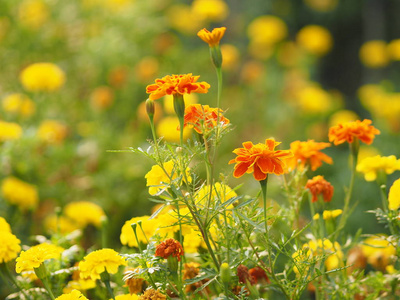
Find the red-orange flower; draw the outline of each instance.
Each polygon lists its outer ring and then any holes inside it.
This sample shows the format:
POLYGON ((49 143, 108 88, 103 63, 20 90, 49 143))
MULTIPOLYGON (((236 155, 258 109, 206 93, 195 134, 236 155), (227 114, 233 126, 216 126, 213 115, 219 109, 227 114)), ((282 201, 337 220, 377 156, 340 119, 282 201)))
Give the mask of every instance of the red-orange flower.
POLYGON ((226 27, 223 27, 219 28, 214 28, 211 33, 210 31, 209 31, 205 28, 201 30, 197 33, 198 36, 211 47, 214 47, 219 44, 220 41, 224 35, 226 30, 226 27))
POLYGON ((176 257, 179 262, 181 259, 181 257, 184 253, 182 246, 177 240, 171 238, 166 240, 159 244, 156 248, 155 256, 158 256, 166 259, 171 256, 176 257))
POLYGON ((293 153, 293 157, 287 160, 286 163, 291 170, 297 167, 303 169, 308 163, 310 166, 312 171, 314 171, 322 165, 322 161, 332 165, 333 161, 332 158, 325 154, 319 151, 331 145, 330 143, 316 142, 313 140, 309 140, 305 142, 295 141, 290 144, 290 149, 293 153))
POLYGON ((266 139, 265 144, 259 143, 255 145, 251 142, 246 142, 242 144, 244 148, 238 148, 233 151, 238 156, 230 161, 229 164, 236 163, 233 174, 237 179, 246 173, 253 173, 254 178, 259 181, 266 179, 268 173, 273 173, 277 175, 280 175, 284 173, 284 160, 291 157, 294 154, 289 150, 275 150, 275 146, 281 144, 272 139, 266 139))
POLYGON ((156 79, 154 84, 148 85, 146 89, 146 93, 150 94, 149 99, 154 100, 158 99, 166 95, 182 94, 199 93, 207 93, 210 86, 207 82, 197 82, 200 76, 194 76, 190 73, 183 75, 168 75, 160 79, 156 79))
POLYGON ((210 108, 208 105, 194 104, 186 107, 185 111, 184 120, 184 126, 192 126, 199 134, 203 134, 208 132, 214 128, 217 124, 218 120, 223 127, 224 127, 231 122, 222 115, 223 110, 216 108, 210 108))
POLYGON ((249 271, 249 275, 252 277, 253 281, 257 284, 259 282, 265 281, 265 282, 269 283, 270 281, 265 271, 261 267, 257 266, 253 268, 252 267, 249 271))
POLYGON ((329 141, 333 142, 336 145, 341 144, 345 142, 352 143, 354 140, 354 138, 359 138, 358 139, 366 144, 370 145, 374 141, 375 135, 380 134, 380 131, 371 125, 372 121, 368 119, 364 119, 363 121, 357 120, 352 122, 342 123, 332 127, 329 130, 329 141))
POLYGON ((255 282, 252 276, 250 276, 248 269, 246 266, 241 264, 237 268, 237 274, 239 283, 243 283, 246 284, 247 282, 251 284, 254 284, 255 282))
POLYGON ((306 185, 305 188, 309 189, 312 195, 312 202, 314 202, 318 201, 318 195, 322 195, 325 202, 330 202, 332 198, 334 190, 334 188, 329 182, 325 180, 323 176, 318 175, 308 180, 306 185))

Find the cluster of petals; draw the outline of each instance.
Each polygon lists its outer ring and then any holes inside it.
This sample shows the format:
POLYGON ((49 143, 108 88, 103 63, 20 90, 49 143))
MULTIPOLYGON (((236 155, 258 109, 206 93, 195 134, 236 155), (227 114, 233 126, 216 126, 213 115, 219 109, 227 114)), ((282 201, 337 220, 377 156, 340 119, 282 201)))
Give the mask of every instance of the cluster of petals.
POLYGON ((65 293, 56 298, 55 300, 88 300, 81 292, 75 289, 76 290, 73 290, 69 293, 65 293))
POLYGON ((247 173, 253 173, 254 178, 259 181, 267 179, 267 174, 272 173, 278 175, 280 175, 284 173, 285 160, 293 156, 291 150, 275 150, 275 147, 281 144, 272 139, 266 139, 265 144, 259 143, 255 145, 251 142, 243 142, 243 148, 238 148, 233 151, 237 156, 236 158, 229 161, 229 164, 235 163, 233 176, 238 178, 247 173))
POLYGON ((142 300, 165 300, 167 299, 166 295, 162 294, 159 290, 149 289, 148 289, 137 299, 142 300))
POLYGON ((19 239, 13 234, 12 234, 10 226, 6 220, 4 218, 0 217, 0 264, 8 262, 12 260, 18 256, 18 254, 21 250, 20 243, 21 243, 19 239))
POLYGON ((356 138, 368 145, 372 144, 373 141, 376 135, 380 134, 380 131, 371 125, 372 121, 368 119, 364 119, 363 121, 357 120, 352 122, 342 123, 332 127, 329 130, 329 141, 337 145, 341 144, 345 142, 352 143, 354 140, 356 138))
POLYGON ((156 249, 155 256, 161 257, 165 259, 166 259, 171 256, 176 257, 179 262, 181 258, 181 257, 184 253, 182 246, 177 240, 170 238, 164 241, 157 246, 156 249))
POLYGON ((230 122, 229 120, 222 115, 223 110, 216 108, 212 108, 207 105, 196 104, 192 104, 185 108, 184 122, 184 126, 192 126, 197 133, 201 134, 205 134, 209 132, 218 125, 218 121, 222 127, 226 127, 230 122))
POLYGON ((389 203, 388 208, 391 210, 396 210, 400 208, 400 179, 397 179, 392 185, 389 191, 388 200, 389 203))
POLYGON ((199 37, 211 47, 213 47, 217 46, 224 35, 226 30, 226 27, 221 27, 219 28, 214 28, 211 32, 209 31, 205 28, 202 29, 197 33, 198 37, 199 37))
POLYGON ((160 79, 156 79, 154 84, 148 85, 146 89, 146 93, 150 94, 149 97, 150 100, 155 100, 160 98, 166 95, 174 95, 178 94, 182 95, 184 94, 199 93, 207 93, 210 86, 207 82, 197 82, 200 76, 192 76, 192 72, 188 74, 180 75, 168 75, 160 79))
POLYGON ((127 264, 125 258, 121 257, 116 251, 112 249, 105 248, 103 249, 97 250, 90 253, 84 257, 84 260, 79 263, 80 277, 84 279, 89 277, 93 280, 99 279, 101 278, 100 274, 106 271, 111 274, 117 273, 118 267, 122 265, 126 266, 127 264))
POLYGON ((356 170, 359 172, 363 173, 366 181, 372 181, 376 180, 378 171, 382 171, 386 174, 391 174, 395 171, 400 169, 400 159, 398 159, 393 155, 385 157, 385 156, 376 155, 372 157, 368 157, 364 159, 357 165, 356 170))
POLYGON ((43 244, 36 245, 32 247, 26 251, 22 251, 19 256, 16 260, 16 272, 19 273, 29 271, 34 271, 34 269, 39 268, 42 263, 47 260, 59 258, 64 249, 58 246, 51 244, 45 243, 41 243, 43 244))
POLYGON ((321 142, 316 142, 313 140, 309 140, 307 141, 295 141, 290 144, 290 149, 293 153, 293 157, 288 159, 286 163, 289 169, 293 169, 297 167, 303 170, 306 165, 310 166, 312 171, 314 171, 321 166, 323 162, 330 164, 334 163, 333 162, 332 158, 325 154, 320 151, 330 146, 332 144, 321 142))
POLYGON ((323 176, 319 175, 308 180, 306 185, 305 188, 309 190, 312 195, 312 202, 314 202, 318 201, 318 195, 322 195, 324 200, 324 202, 330 202, 332 198, 334 190, 334 188, 329 182, 325 180, 323 176))

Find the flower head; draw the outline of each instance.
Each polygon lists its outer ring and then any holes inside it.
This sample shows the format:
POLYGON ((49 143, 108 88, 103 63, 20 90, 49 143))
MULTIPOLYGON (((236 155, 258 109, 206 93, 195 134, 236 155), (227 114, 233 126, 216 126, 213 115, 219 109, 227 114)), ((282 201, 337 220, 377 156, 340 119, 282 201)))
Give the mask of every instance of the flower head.
POLYGON ((59 258, 64 249, 58 246, 51 244, 45 243, 41 243, 43 244, 36 245, 32 247, 26 251, 22 251, 19 256, 16 260, 16 272, 19 273, 29 271, 34 271, 34 269, 39 268, 42 263, 48 259, 59 258))
POLYGON ((306 165, 310 166, 312 171, 314 171, 322 165, 322 162, 325 162, 329 164, 333 164, 332 158, 325 154, 320 151, 330 146, 330 143, 315 142, 314 140, 309 140, 305 142, 295 141, 290 144, 290 147, 294 157, 289 158, 286 162, 289 168, 293 169, 296 167, 303 169, 306 165))
POLYGON ((268 277, 265 271, 265 270, 258 266, 254 267, 249 270, 249 274, 252 278, 255 283, 257 283, 261 281, 264 281, 268 283, 270 282, 268 277))
POLYGON ((22 134, 22 128, 16 123, 1 121, 0 122, 0 142, 11 140, 16 140, 20 138, 22 134))
POLYGON ((131 224, 138 223, 140 220, 142 227, 143 231, 139 228, 137 228, 136 233, 139 242, 143 243, 147 243, 146 237, 150 237, 154 235, 157 228, 156 224, 157 224, 155 218, 151 219, 150 220, 150 216, 142 216, 140 217, 136 217, 126 221, 121 230, 120 240, 123 245, 127 245, 130 247, 139 247, 134 233, 131 224))
POLYGON ((317 25, 309 25, 302 28, 298 33, 296 39, 300 46, 310 53, 319 56, 325 55, 331 49, 333 44, 333 40, 332 36, 329 31, 325 28, 317 25))
POLYGON ((23 116, 24 117, 28 117, 32 115, 34 113, 35 109, 35 105, 33 101, 26 96, 22 94, 15 93, 7 96, 2 100, 2 106, 4 110, 4 111, 23 116))
POLYGON ((179 262, 181 260, 181 256, 184 254, 182 246, 179 242, 174 239, 171 238, 166 240, 159 244, 156 248, 155 256, 158 256, 163 258, 166 259, 171 256, 176 257, 179 262))
POLYGON ((88 300, 80 291, 76 290, 73 290, 69 293, 65 293, 55 299, 56 300, 88 300))
POLYGON ((54 91, 59 89, 64 84, 65 80, 65 75, 63 71, 56 65, 51 63, 35 63, 30 65, 23 70, 20 75, 20 80, 23 86, 28 90, 33 92, 42 91, 54 91))
POLYGON ((10 261, 18 256, 18 254, 21 250, 20 244, 20 240, 14 235, 11 232, 7 231, 1 231, 0 234, 0 263, 5 263, 10 261))
POLYGON ((150 100, 155 100, 160 98, 166 95, 173 95, 177 94, 184 95, 182 94, 201 93, 207 93, 210 86, 207 82, 197 82, 200 76, 194 76, 190 73, 183 75, 168 75, 160 79, 156 79, 154 84, 148 85, 146 89, 146 93, 150 94, 149 97, 150 100))
POLYGON ((387 240, 386 236, 382 235, 378 235, 367 238, 361 246, 362 252, 367 258, 368 263, 377 269, 381 270, 385 270, 386 266, 391 262, 391 258, 396 255, 396 248, 387 240))
POLYGON ((97 250, 90 253, 84 257, 84 260, 79 263, 80 277, 82 278, 86 278, 90 277, 92 280, 101 279, 100 274, 106 271, 111 274, 116 274, 120 265, 126 266, 127 264, 125 258, 121 257, 117 252, 111 249, 105 248, 103 249, 97 250))
POLYGON ((354 140, 356 138, 368 145, 372 144, 373 141, 376 135, 380 134, 380 131, 371 125, 372 121, 367 119, 362 120, 364 121, 357 120, 353 122, 341 123, 337 125, 330 128, 329 131, 329 141, 337 145, 341 144, 345 142, 352 143, 354 140))
POLYGON ((242 264, 237 267, 237 274, 239 282, 245 284, 248 282, 248 283, 253 284, 255 283, 254 278, 249 274, 249 270, 248 269, 245 265, 242 264))
POLYGON ((13 205, 17 205, 21 210, 26 210, 34 208, 37 204, 39 200, 38 193, 36 186, 29 184, 14 177, 7 177, 2 181, 1 189, 3 196, 9 203, 13 205))
POLYGON ((42 121, 38 129, 38 130, 37 134, 39 139, 44 142, 50 144, 60 144, 63 142, 67 135, 68 131, 67 126, 62 123, 58 121, 54 120, 46 120, 42 121))
POLYGON ((395 171, 400 169, 400 159, 396 159, 395 155, 384 157, 377 155, 372 157, 368 157, 364 159, 357 165, 356 170, 363 173, 366 181, 373 181, 377 179, 377 172, 382 171, 386 174, 391 174, 395 171))
POLYGON ((84 228, 90 224, 100 228, 103 216, 105 218, 105 214, 102 208, 98 205, 94 203, 87 201, 75 201, 77 202, 72 202, 66 205, 64 209, 64 213, 67 217, 75 222, 80 228, 84 228))
POLYGON ((293 154, 288 150, 275 150, 275 146, 281 144, 272 139, 266 139, 265 144, 259 143, 255 145, 251 142, 242 143, 244 148, 238 148, 233 151, 237 156, 237 157, 229 162, 229 164, 236 163, 233 174, 237 179, 246 173, 253 173, 254 178, 259 181, 266 179, 268 173, 273 173, 277 175, 280 175, 284 173, 284 160, 291 157, 293 154))
POLYGON ((312 195, 312 202, 314 202, 318 201, 318 195, 322 194, 325 202, 330 202, 333 195, 334 189, 334 188, 329 182, 325 180, 323 176, 318 175, 308 180, 306 185, 305 188, 309 189, 309 190, 312 195))
POLYGON ((389 191, 388 199, 389 205, 390 206, 388 206, 390 210, 397 210, 400 206, 400 179, 397 179, 392 185, 389 191))
POLYGON ((125 286, 128 287, 130 294, 137 294, 142 292, 144 283, 146 281, 142 278, 137 276, 137 273, 140 269, 131 268, 127 268, 124 272, 124 276, 125 286))
POLYGON ((148 289, 137 299, 142 300, 165 300, 167 299, 166 295, 162 294, 160 291, 152 289, 148 289))
MULTIPOLYGON (((323 219, 326 220, 331 220, 336 218, 340 215, 341 215, 343 211, 341 209, 337 209, 335 210, 324 210, 323 213, 323 219)), ((321 217, 320 216, 318 213, 313 216, 313 220, 317 220, 321 217)))
POLYGON ((2 217, 0 217, 0 232, 4 232, 4 231, 12 233, 11 232, 11 228, 8 222, 2 217))
POLYGON ((218 120, 222 127, 226 127, 230 122, 229 120, 222 115, 223 110, 216 108, 211 108, 207 105, 196 104, 192 104, 185 108, 184 122, 184 126, 190 126, 194 128, 194 130, 200 134, 206 134, 210 132, 214 128, 217 126, 218 120))
POLYGON ((211 47, 215 47, 215 46, 219 45, 220 41, 224 35, 226 30, 226 27, 223 27, 219 28, 214 28, 211 32, 204 28, 197 33, 198 36, 211 47))

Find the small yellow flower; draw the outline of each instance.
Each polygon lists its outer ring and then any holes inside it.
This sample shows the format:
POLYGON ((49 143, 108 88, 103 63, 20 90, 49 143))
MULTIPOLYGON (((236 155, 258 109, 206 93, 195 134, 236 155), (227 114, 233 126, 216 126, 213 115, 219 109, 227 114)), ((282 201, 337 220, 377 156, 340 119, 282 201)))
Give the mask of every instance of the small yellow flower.
POLYGON ((20 115, 24 117, 28 117, 32 115, 35 111, 35 105, 33 101, 26 96, 22 94, 15 93, 7 96, 2 100, 2 106, 4 110, 4 111, 15 114, 20 115))
POLYGON ((87 201, 78 201, 76 202, 72 202, 66 205, 64 209, 64 214, 69 218, 75 222, 80 228, 84 228, 90 224, 100 228, 103 216, 105 218, 105 214, 102 208, 98 205, 94 203, 87 201))
POLYGON ((389 63, 389 59, 387 51, 387 46, 385 42, 380 40, 373 40, 364 43, 361 47, 359 54, 361 62, 367 67, 372 68, 380 68, 385 67, 389 63))
MULTIPOLYGON (((227 201, 232 198, 237 197, 237 193, 228 186, 227 185, 216 182, 213 187, 210 196, 210 186, 206 186, 206 185, 202 187, 196 192, 195 196, 196 206, 206 208, 206 206, 208 202, 209 197, 214 204, 217 200, 221 203, 223 203, 227 201)), ((230 205, 231 206, 227 208, 231 208, 234 206, 230 205)))
POLYGON ((38 129, 37 136, 38 134, 39 139, 46 143, 51 144, 55 144, 59 145, 63 142, 67 135, 68 131, 67 127, 62 123, 58 121, 54 120, 43 120, 38 129))
POLYGON ((22 129, 19 124, 9 122, 1 121, 0 119, 0 142, 2 142, 10 140, 16 140, 20 138, 22 134, 22 129))
POLYGON ((308 52, 314 55, 322 56, 328 53, 331 49, 333 45, 333 39, 329 31, 325 28, 321 26, 315 25, 309 25, 302 28, 297 34, 296 40, 300 46, 308 52))
POLYGON ((273 45, 283 40, 287 35, 288 30, 286 24, 279 18, 275 16, 269 15, 265 15, 259 17, 255 19, 249 24, 247 32, 250 41, 254 42, 259 45, 273 45))
POLYGON ((29 271, 34 271, 34 269, 39 268, 42 263, 48 259, 59 258, 64 249, 58 246, 51 244, 43 243, 32 247, 26 251, 22 251, 19 256, 16 260, 16 272, 19 273, 29 271))
POLYGON ((80 291, 76 290, 73 290, 69 293, 65 293, 62 295, 56 298, 55 300, 88 300, 80 291))
POLYGON ((199 16, 202 20, 214 22, 220 22, 224 20, 228 16, 229 12, 229 8, 227 4, 222 0, 194 0, 192 4, 192 11, 195 15, 199 16))
POLYGON ((224 44, 220 46, 221 50, 221 51, 223 59, 222 68, 228 70, 235 70, 238 65, 240 57, 240 53, 238 49, 234 45, 228 44, 224 44))
POLYGON ((25 0, 18 6, 18 15, 20 23, 27 28, 31 29, 36 30, 43 26, 47 20, 49 15, 49 10, 46 4, 41 0, 25 0))
POLYGON ((55 91, 61 88, 65 81, 65 75, 63 71, 56 65, 51 63, 34 63, 25 68, 20 74, 20 80, 23 86, 29 91, 35 92, 42 91, 55 91))
POLYGON ((17 205, 21 210, 26 210, 35 208, 39 200, 38 193, 36 186, 29 184, 14 177, 8 177, 3 180, 1 187, 2 194, 6 201, 13 205, 17 205))
POLYGON ((341 209, 337 209, 335 210, 327 210, 323 211, 323 219, 326 220, 334 219, 338 217, 338 216, 342 214, 343 211, 341 209))
POLYGON ((79 262, 80 278, 86 278, 90 277, 92 280, 101 279, 100 274, 106 271, 111 274, 114 274, 118 272, 118 267, 122 265, 125 266, 127 265, 125 258, 121 257, 117 252, 111 249, 106 248, 94 251, 85 256, 83 261, 79 262))
POLYGON ((368 263, 377 269, 381 270, 385 270, 386 266, 390 264, 392 257, 396 255, 396 251, 395 247, 386 240, 384 235, 372 236, 374 237, 367 238, 361 246, 363 253, 367 258, 368 263))
POLYGON ((220 28, 214 28, 211 32, 209 31, 205 28, 201 30, 197 33, 198 36, 211 47, 215 47, 219 45, 220 41, 224 35, 226 30, 226 27, 222 27, 220 28))
POLYGON ((373 181, 377 179, 378 172, 383 172, 386 174, 391 174, 395 171, 400 169, 400 159, 396 159, 395 155, 387 156, 383 156, 377 155, 372 157, 368 157, 364 159, 357 165, 356 170, 359 172, 363 173, 366 181, 373 181))
POLYGON ((300 89, 297 94, 297 102, 301 110, 304 112, 312 114, 316 114, 329 112, 333 106, 332 99, 331 95, 317 84, 309 84, 300 89))
POLYGON ((51 215, 45 218, 44 224, 46 229, 51 232, 54 233, 60 232, 61 234, 65 234, 73 232, 75 230, 79 229, 79 227, 70 219, 64 216, 61 216, 51 215))
POLYGON ((20 244, 20 240, 13 234, 9 231, 1 231, 0 234, 0 264, 8 262, 12 260, 18 256, 18 254, 21 250, 20 244))
POLYGON ((151 238, 154 235, 157 228, 156 223, 158 222, 154 219, 150 219, 150 216, 142 216, 140 217, 136 217, 126 221, 123 226, 121 230, 120 240, 123 245, 127 245, 130 247, 138 247, 138 244, 135 235, 133 231, 132 224, 137 224, 140 220, 143 230, 143 232, 139 225, 136 227, 136 232, 139 242, 147 244, 147 240, 151 238))
POLYGON ((191 228, 191 232, 187 234, 184 235, 184 239, 183 246, 185 253, 196 253, 198 252, 198 248, 202 245, 203 241, 203 239, 200 232, 198 230, 192 229, 191 228))
POLYGON ((400 205, 400 179, 397 179, 390 188, 388 197, 389 207, 390 210, 395 210, 399 209, 400 205))
POLYGON ((198 29, 204 26, 202 18, 192 10, 191 6, 184 4, 177 4, 170 7, 167 12, 167 18, 169 22, 171 27, 185 34, 191 35, 198 31, 198 29))
POLYGON ((396 39, 394 40, 393 40, 388 44, 387 49, 388 53, 390 58, 395 61, 399 61, 400 59, 400 39, 396 39))

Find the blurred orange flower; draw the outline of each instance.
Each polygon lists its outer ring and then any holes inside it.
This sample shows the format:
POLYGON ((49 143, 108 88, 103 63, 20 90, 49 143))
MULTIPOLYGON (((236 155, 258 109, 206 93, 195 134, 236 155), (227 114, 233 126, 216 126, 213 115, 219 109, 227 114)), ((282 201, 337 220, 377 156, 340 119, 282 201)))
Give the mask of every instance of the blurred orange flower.
POLYGON ((150 94, 149 99, 154 100, 158 99, 166 95, 182 94, 199 93, 207 93, 210 86, 207 82, 196 82, 200 76, 192 76, 192 73, 182 75, 168 75, 160 79, 156 79, 154 84, 148 85, 146 89, 146 93, 150 94))
POLYGON ((306 185, 305 188, 309 190, 312 195, 312 202, 314 202, 318 201, 318 195, 322 194, 323 198, 325 202, 330 202, 332 198, 334 190, 334 188, 329 182, 325 180, 323 176, 319 175, 308 180, 306 185))
POLYGON ((284 160, 291 157, 294 154, 289 150, 275 150, 275 147, 281 144, 272 139, 266 139, 265 144, 259 143, 255 145, 251 142, 246 142, 242 144, 244 148, 238 148, 233 151, 238 156, 230 161, 229 164, 236 163, 233 174, 237 179, 246 173, 253 173, 254 178, 259 181, 267 179, 267 173, 273 173, 277 175, 280 175, 284 173, 284 160))
POLYGON ((224 35, 226 30, 226 27, 222 27, 218 28, 214 28, 211 32, 204 28, 197 33, 198 36, 211 47, 213 47, 217 46, 224 35))
POLYGON ((352 143, 354 140, 354 138, 358 138, 361 141, 368 145, 372 144, 376 134, 380 134, 380 131, 371 125, 372 121, 368 119, 364 119, 363 121, 357 120, 352 122, 342 123, 332 127, 329 130, 329 141, 337 145, 341 144, 345 142, 352 143))
POLYGON ((184 254, 182 246, 177 240, 170 238, 157 245, 155 255, 166 259, 171 256, 176 257, 179 262, 181 260, 181 256, 184 254))
POLYGON ((216 127, 219 118, 220 124, 224 127, 231 122, 222 115, 223 110, 216 108, 211 108, 207 105, 193 104, 186 107, 185 111, 184 122, 184 127, 189 126, 194 127, 195 131, 199 133, 199 134, 203 134, 209 132, 212 128, 216 127))
POLYGON ((333 164, 332 158, 325 154, 319 151, 330 146, 330 143, 316 142, 313 140, 310 140, 302 142, 300 141, 295 141, 290 144, 290 149, 293 153, 293 157, 289 158, 286 163, 290 169, 298 168, 303 169, 308 163, 310 166, 312 171, 314 171, 322 165, 322 162, 325 162, 329 164, 333 164))

